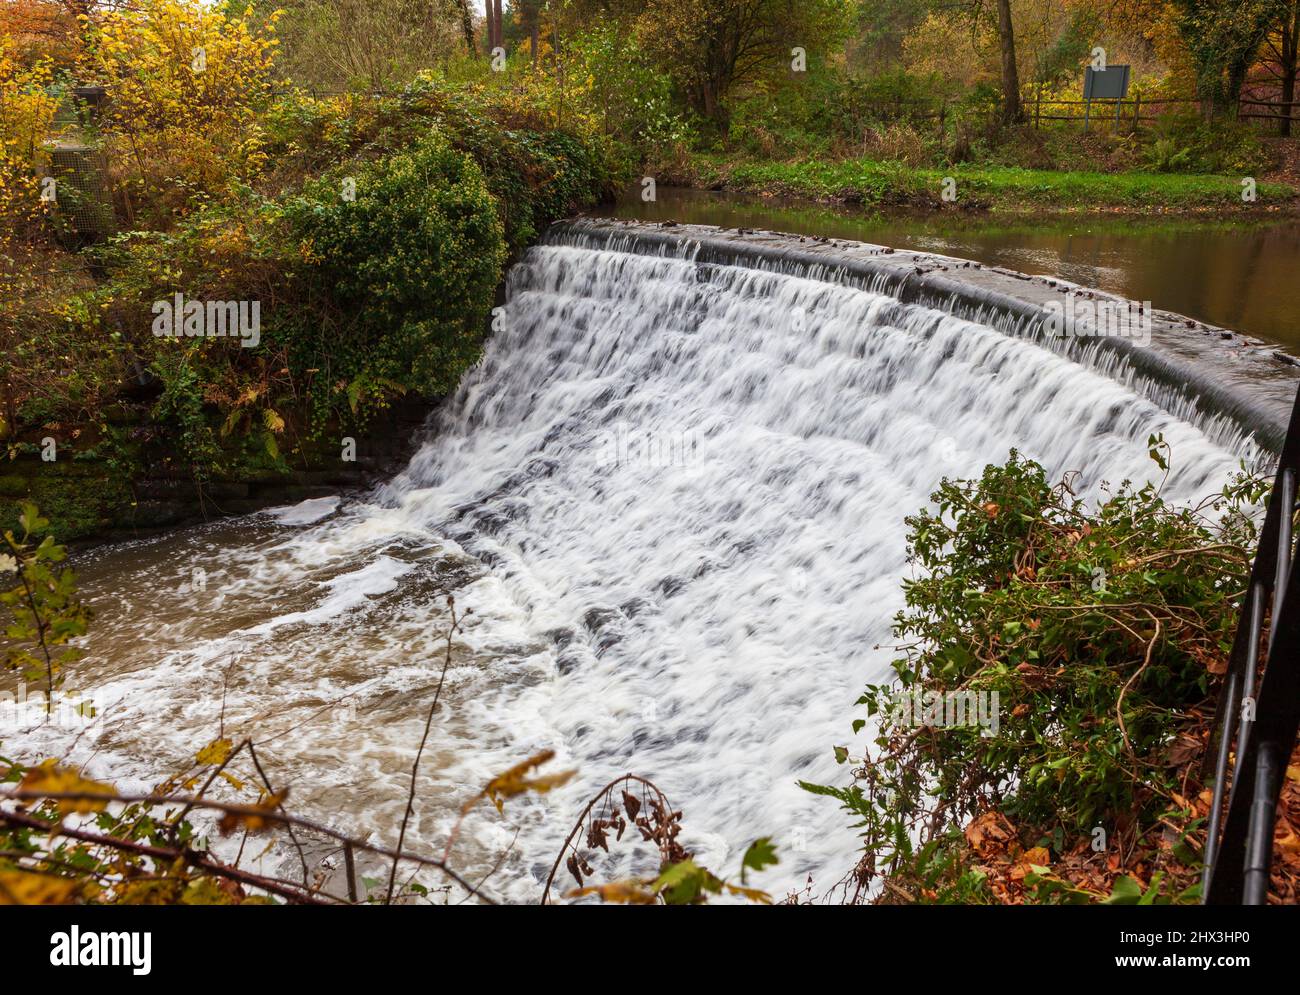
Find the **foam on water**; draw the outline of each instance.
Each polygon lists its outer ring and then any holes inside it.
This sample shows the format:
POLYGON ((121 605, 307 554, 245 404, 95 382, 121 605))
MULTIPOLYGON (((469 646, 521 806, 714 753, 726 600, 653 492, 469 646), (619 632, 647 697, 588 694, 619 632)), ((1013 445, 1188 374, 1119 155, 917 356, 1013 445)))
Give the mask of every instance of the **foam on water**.
MULTIPOLYGON (((362 503, 314 505, 175 538, 164 565, 133 567, 140 545, 101 555, 86 572, 112 633, 91 638, 88 674, 114 722, 100 739, 97 762, 109 775, 147 777, 150 744, 165 743, 179 759, 210 739, 224 708, 226 728, 266 737, 277 777, 294 783, 298 810, 392 842, 405 800, 407 774, 439 668, 447 588, 471 614, 457 648, 422 777, 412 845, 439 851, 459 805, 496 772, 544 747, 581 775, 566 789, 470 819, 462 861, 483 868, 519 833, 493 885, 504 898, 535 899, 556 850, 588 794, 626 770, 653 778, 685 812, 691 839, 710 866, 729 866, 754 836, 773 835, 785 858, 763 881, 779 891, 812 875, 823 888, 851 867, 857 842, 833 804, 798 790, 796 780, 843 781, 830 747, 846 742, 860 686, 887 672, 889 629, 906 573, 903 517, 921 507, 941 476, 971 476, 1015 447, 1057 474, 1078 469, 1084 492, 1157 473, 1147 454, 1147 436, 1162 431, 1175 456, 1166 494, 1189 499, 1216 489, 1237 464, 1229 447, 1120 384, 1021 338, 872 292, 787 274, 555 243, 532 249, 510 274, 503 328, 432 425, 430 438, 403 472, 362 503), (149 597, 184 583, 194 563, 207 564, 208 591, 162 617, 149 597), (309 718, 342 694, 350 707, 309 718)), ((7 738, 10 750, 55 751, 60 733, 50 729, 7 738)))

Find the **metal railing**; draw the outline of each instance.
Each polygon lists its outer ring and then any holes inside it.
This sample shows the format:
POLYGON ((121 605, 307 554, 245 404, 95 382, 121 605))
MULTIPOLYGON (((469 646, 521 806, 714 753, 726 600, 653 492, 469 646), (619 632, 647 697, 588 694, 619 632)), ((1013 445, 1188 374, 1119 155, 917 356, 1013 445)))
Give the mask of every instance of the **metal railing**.
POLYGON ((1277 805, 1283 777, 1300 725, 1300 563, 1294 555, 1293 527, 1300 466, 1300 396, 1298 392, 1280 457, 1215 719, 1217 744, 1213 799, 1205 853, 1204 904, 1265 904, 1267 900, 1277 805), (1262 638, 1267 614, 1267 640, 1262 638))

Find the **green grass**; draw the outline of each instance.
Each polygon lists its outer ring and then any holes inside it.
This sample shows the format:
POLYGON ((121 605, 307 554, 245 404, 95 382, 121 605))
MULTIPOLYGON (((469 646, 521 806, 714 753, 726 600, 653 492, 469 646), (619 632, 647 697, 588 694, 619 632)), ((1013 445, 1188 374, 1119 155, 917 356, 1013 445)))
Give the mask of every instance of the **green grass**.
MULTIPOLYGON (((1045 207, 1075 210, 1158 207, 1243 207, 1241 177, 1131 172, 1111 173, 1038 170, 1008 167, 913 168, 900 163, 865 160, 782 162, 745 160, 726 166, 713 159, 699 162, 700 172, 720 175, 732 189, 878 204, 940 204, 944 177, 951 176, 956 182, 957 204, 976 204, 1004 210, 1045 207)), ((1279 204, 1296 199, 1297 190, 1284 184, 1258 183, 1255 206, 1279 204)))

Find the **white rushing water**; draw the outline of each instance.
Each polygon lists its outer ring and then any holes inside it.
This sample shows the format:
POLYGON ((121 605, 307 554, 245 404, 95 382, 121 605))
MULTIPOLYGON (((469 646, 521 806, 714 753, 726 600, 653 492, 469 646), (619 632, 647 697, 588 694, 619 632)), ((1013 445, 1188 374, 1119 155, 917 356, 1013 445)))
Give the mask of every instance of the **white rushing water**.
MULTIPOLYGON (((1021 338, 878 294, 778 273, 569 245, 535 247, 512 272, 500 328, 406 470, 363 502, 321 502, 95 555, 82 571, 101 618, 79 675, 107 716, 100 740, 70 748, 93 758, 92 771, 129 781, 157 779, 158 752, 179 763, 224 727, 261 740, 275 779, 292 784, 295 810, 392 843, 405 801, 408 773, 441 661, 445 589, 472 612, 457 649, 423 769, 410 846, 439 853, 458 807, 495 773, 546 747, 579 776, 558 793, 480 808, 457 851, 468 870, 484 869, 514 842, 489 888, 505 899, 534 900, 559 844, 588 795, 628 770, 654 779, 684 811, 689 840, 713 869, 733 872, 744 845, 761 834, 775 837, 783 862, 759 882, 780 894, 812 875, 819 892, 852 867, 857 840, 833 802, 801 792, 795 780, 844 783, 831 746, 847 742, 861 685, 886 674, 890 625, 906 574, 903 517, 922 507, 941 476, 972 476, 1016 447, 1057 474, 1078 469, 1084 489, 1157 475, 1145 440, 1162 431, 1175 456, 1166 494, 1189 499, 1216 489, 1236 466, 1233 439, 1215 441, 1119 384, 1021 338), (206 590, 183 592, 195 567, 206 571, 206 590), (346 694, 349 706, 318 713, 322 705, 346 694)), ((4 749, 29 755, 69 749, 67 734, 49 729, 5 737, 4 749)), ((603 863, 602 879, 627 870, 603 863)))

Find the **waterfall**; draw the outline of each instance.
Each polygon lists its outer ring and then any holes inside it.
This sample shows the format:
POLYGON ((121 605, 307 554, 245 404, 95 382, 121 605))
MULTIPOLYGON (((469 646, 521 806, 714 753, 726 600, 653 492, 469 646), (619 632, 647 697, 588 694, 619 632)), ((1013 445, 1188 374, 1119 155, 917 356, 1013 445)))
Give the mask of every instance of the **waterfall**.
MULTIPOLYGON (((147 780, 160 742, 179 763, 217 733, 270 738, 262 751, 299 811, 392 842, 405 804, 408 772, 441 663, 447 589, 467 616, 423 766, 409 845, 438 854, 460 806, 494 774, 544 748, 558 751, 553 769, 576 768, 575 781, 548 796, 508 799, 503 817, 485 804, 468 820, 457 854, 474 877, 510 849, 488 888, 506 899, 535 900, 557 849, 588 795, 628 770, 652 778, 685 813, 686 840, 712 870, 730 874, 754 837, 773 836, 782 862, 759 882, 780 894, 812 877, 822 891, 853 866, 858 841, 835 805, 799 790, 795 781, 845 782, 831 747, 848 743, 860 688, 888 674, 890 628, 908 572, 903 517, 920 509, 943 476, 973 476, 1014 447, 1057 475, 1079 470, 1081 493, 1093 500, 1123 480, 1160 479, 1146 441, 1161 432, 1174 454, 1165 494, 1186 501, 1216 490, 1236 467, 1238 442, 1220 427, 1185 421, 1129 387, 1027 338, 879 291, 827 281, 797 266, 759 269, 696 261, 688 241, 665 253, 589 244, 569 233, 529 250, 514 268, 483 359, 430 421, 428 439, 404 471, 364 499, 252 517, 92 555, 82 571, 100 614, 82 670, 110 720, 95 746, 98 773, 147 780), (159 595, 183 588, 195 564, 206 569, 207 591, 159 595)), ((5 737, 5 750, 29 754, 65 745, 56 729, 5 737)), ((601 857, 600 880, 627 874, 630 864, 601 857)))

